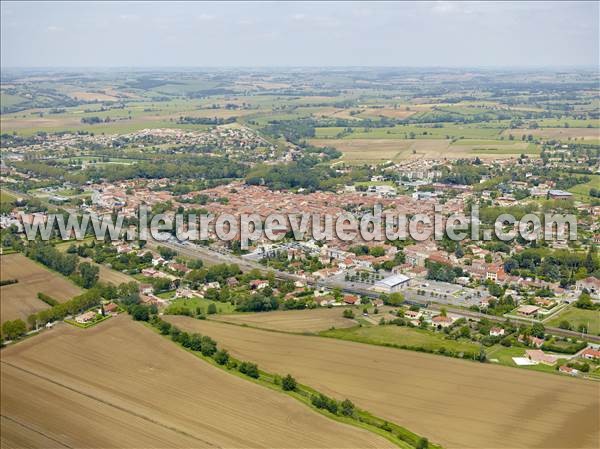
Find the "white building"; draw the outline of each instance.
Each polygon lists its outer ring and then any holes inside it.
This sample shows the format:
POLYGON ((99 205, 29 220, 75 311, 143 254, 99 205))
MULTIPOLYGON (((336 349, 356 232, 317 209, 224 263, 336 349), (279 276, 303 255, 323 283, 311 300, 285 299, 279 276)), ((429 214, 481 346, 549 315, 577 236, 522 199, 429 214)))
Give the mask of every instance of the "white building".
POLYGON ((374 290, 386 293, 392 293, 400 291, 405 288, 409 286, 410 278, 406 276, 401 274, 397 274, 386 278, 379 281, 374 284, 374 290))

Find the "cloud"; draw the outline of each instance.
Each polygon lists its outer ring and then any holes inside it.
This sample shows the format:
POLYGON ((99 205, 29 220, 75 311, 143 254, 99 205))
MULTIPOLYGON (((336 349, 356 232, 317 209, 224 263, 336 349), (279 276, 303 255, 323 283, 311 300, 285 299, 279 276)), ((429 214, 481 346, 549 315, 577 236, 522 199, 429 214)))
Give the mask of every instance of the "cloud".
POLYGON ((51 25, 46 27, 46 31, 49 32, 53 33, 56 32, 60 32, 64 31, 64 28, 57 26, 51 25))
POLYGON ((137 15, 133 14, 123 14, 119 15, 119 17, 120 20, 132 22, 133 21, 137 21, 141 18, 137 15))
POLYGON ((211 21, 215 19, 216 17, 215 15, 203 13, 195 17, 200 21, 211 21))

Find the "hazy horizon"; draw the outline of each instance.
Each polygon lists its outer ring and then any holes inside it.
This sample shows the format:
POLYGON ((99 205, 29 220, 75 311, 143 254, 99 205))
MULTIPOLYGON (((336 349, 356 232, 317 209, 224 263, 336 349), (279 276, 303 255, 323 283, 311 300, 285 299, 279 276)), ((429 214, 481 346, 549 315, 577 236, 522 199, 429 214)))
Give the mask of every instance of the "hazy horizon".
POLYGON ((257 2, 196 3, 188 2, 162 3, 114 2, 18 2, 2 1, 1 6, 1 64, 3 69, 80 69, 135 68, 145 69, 370 67, 377 68, 490 68, 531 69, 550 68, 597 68, 599 61, 599 2, 411 2, 403 3, 381 2, 289 2, 279 3, 257 2))

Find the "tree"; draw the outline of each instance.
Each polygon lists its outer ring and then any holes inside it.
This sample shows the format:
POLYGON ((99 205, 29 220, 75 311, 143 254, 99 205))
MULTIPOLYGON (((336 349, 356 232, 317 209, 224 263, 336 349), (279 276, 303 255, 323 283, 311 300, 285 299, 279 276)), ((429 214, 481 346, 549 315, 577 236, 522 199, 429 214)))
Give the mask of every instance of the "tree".
POLYGON ((559 324, 559 328, 569 330, 571 330, 572 327, 568 320, 562 320, 559 324))
POLYGON ((216 314, 217 312, 217 308, 215 304, 216 303, 211 303, 208 305, 207 312, 209 314, 216 314))
POLYGON ((423 437, 421 437, 418 441, 417 445, 417 449, 427 449, 429 445, 428 440, 427 438, 423 437))
POLYGON ((248 362, 243 362, 239 365, 238 369, 241 373, 253 378, 259 378, 259 374, 258 367, 256 364, 248 362))
POLYGON ((386 305, 395 306, 400 306, 404 301, 404 296, 400 293, 396 292, 389 295, 385 295, 382 299, 386 305))
POLYGON ((594 308, 594 304, 591 299, 591 297, 588 292, 583 291, 580 295, 578 299, 575 303, 576 308, 586 309, 590 310, 594 308))
POLYGON ((343 400, 340 405, 341 407, 341 411, 342 415, 347 416, 352 416, 354 413, 355 407, 353 403, 348 399, 343 400))
POLYGON ((2 336, 10 340, 13 340, 25 334, 27 329, 26 324, 22 319, 18 319, 11 321, 7 321, 2 324, 2 336))
POLYGON ((545 332, 545 328, 543 324, 538 322, 537 322, 532 325, 531 330, 531 335, 538 338, 544 338, 545 332))
POLYGON ((229 360, 229 355, 227 351, 225 350, 220 350, 215 353, 213 357, 216 362, 220 365, 226 365, 229 360))
POLYGON ((285 391, 292 391, 296 390, 297 386, 297 383, 295 379, 289 374, 282 379, 282 389, 285 391))
POLYGON ((355 317, 354 312, 350 309, 345 309, 343 312, 342 316, 345 318, 352 319, 355 317))
POLYGON ((83 288, 90 288, 96 284, 99 278, 99 267, 88 262, 81 262, 78 267, 81 280, 81 284, 83 288))

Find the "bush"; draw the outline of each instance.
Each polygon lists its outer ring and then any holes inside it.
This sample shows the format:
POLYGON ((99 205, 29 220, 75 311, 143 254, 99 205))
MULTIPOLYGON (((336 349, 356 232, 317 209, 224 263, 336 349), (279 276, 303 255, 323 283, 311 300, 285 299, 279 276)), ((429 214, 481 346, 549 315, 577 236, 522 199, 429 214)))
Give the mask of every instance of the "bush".
POLYGON ((225 365, 228 363, 229 359, 229 355, 227 351, 225 350, 220 350, 215 353, 213 357, 216 362, 220 365, 225 365))
POLYGON ((256 364, 248 362, 243 362, 239 365, 238 369, 241 373, 253 378, 259 378, 259 374, 258 367, 256 364))
POLYGON ((217 308, 215 304, 213 303, 212 303, 208 305, 207 312, 209 314, 216 314, 217 312, 217 308))
POLYGON ((0 280, 0 286, 4 286, 13 284, 18 283, 18 279, 6 279, 4 280, 0 280))
POLYGON ((202 337, 201 338, 201 351, 202 355, 207 356, 212 356, 217 350, 217 346, 216 342, 209 337, 208 336, 204 336, 202 337))
POLYGON ((355 407, 353 403, 348 399, 345 399, 341 404, 341 411, 342 415, 347 416, 352 416, 354 413, 355 407))
POLYGON ((292 391, 296 390, 297 386, 297 383, 295 379, 289 374, 282 379, 282 389, 285 391, 292 391))
POLYGON ((354 312, 350 309, 345 309, 343 312, 342 316, 345 318, 352 319, 355 317, 354 312))

